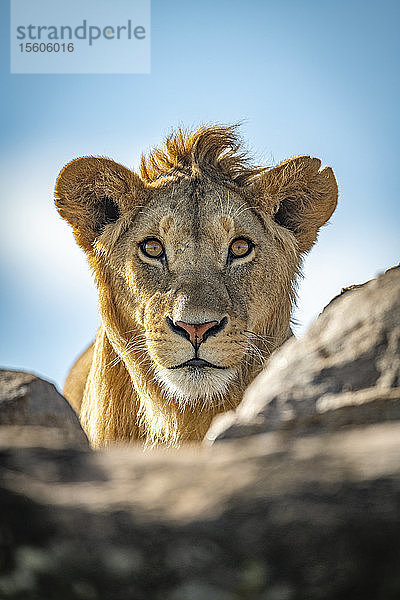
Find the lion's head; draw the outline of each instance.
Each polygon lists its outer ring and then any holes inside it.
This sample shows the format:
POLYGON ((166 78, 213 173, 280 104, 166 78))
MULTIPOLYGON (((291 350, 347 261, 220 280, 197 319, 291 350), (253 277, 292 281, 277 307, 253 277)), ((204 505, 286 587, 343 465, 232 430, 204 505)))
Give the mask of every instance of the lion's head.
POLYGON ((123 361, 144 404, 158 395, 158 402, 182 412, 211 409, 215 412, 229 408, 240 400, 243 388, 260 369, 265 358, 289 336, 290 313, 294 300, 294 286, 302 255, 310 249, 316 239, 318 230, 330 217, 336 206, 337 186, 331 168, 320 169, 320 160, 306 156, 292 158, 273 168, 254 168, 239 150, 235 127, 201 127, 191 135, 179 131, 168 138, 164 148, 153 151, 148 159, 142 158, 141 176, 106 158, 86 157, 72 161, 61 171, 56 188, 56 202, 60 213, 73 227, 76 239, 88 255, 100 293, 100 310, 106 335, 117 356, 123 361))

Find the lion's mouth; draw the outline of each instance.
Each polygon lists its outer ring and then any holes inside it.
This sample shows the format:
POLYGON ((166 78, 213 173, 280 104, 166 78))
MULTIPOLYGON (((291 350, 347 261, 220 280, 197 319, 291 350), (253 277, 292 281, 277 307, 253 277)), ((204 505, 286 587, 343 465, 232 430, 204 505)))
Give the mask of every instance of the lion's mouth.
POLYGON ((209 367, 209 368, 222 369, 228 368, 224 366, 219 366, 211 363, 205 360, 198 358, 194 358, 179 364, 168 368, 171 369, 177 369, 181 368, 188 367, 195 369, 201 369, 209 367))

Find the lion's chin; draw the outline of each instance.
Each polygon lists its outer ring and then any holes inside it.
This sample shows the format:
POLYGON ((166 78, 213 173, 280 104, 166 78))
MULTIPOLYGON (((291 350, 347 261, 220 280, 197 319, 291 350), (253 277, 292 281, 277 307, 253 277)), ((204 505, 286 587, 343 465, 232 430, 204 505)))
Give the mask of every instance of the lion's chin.
POLYGON ((223 403, 224 399, 228 391, 229 385, 235 380, 236 372, 233 368, 220 369, 207 367, 203 368, 184 367, 173 370, 157 365, 156 376, 157 380, 160 384, 168 400, 178 401, 179 405, 182 407, 189 405, 196 406, 200 404, 204 406, 217 406, 223 403))

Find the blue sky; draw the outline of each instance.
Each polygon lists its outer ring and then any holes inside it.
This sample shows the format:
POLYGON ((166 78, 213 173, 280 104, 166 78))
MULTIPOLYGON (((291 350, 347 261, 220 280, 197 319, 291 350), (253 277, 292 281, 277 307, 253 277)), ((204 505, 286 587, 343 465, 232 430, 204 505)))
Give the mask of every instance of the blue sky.
POLYGON ((200 2, 152 0, 152 66, 150 75, 9 75, 9 6, 1 2, 1 135, 0 306, 0 365, 33 371, 61 384, 72 361, 94 336, 98 323, 97 296, 83 255, 77 247, 70 230, 55 212, 52 199, 55 179, 62 166, 74 157, 91 154, 108 156, 130 167, 137 167, 141 153, 159 142, 175 125, 196 126, 204 122, 243 123, 242 134, 257 163, 274 164, 290 156, 307 153, 318 157, 334 168, 340 188, 339 206, 329 226, 323 229, 318 243, 306 259, 296 315, 300 335, 323 307, 345 285, 363 281, 399 262, 399 80, 400 44, 398 30, 400 2, 335 1, 204 0, 200 2))

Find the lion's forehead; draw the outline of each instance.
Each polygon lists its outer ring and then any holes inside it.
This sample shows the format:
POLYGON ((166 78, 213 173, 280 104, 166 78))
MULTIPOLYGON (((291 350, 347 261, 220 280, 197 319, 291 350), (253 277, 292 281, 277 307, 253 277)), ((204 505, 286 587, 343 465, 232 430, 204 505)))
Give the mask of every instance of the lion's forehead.
POLYGON ((137 235, 143 237, 156 235, 174 246, 177 253, 182 253, 198 247, 202 244, 206 250, 220 244, 224 244, 236 235, 262 235, 263 228, 255 209, 248 200, 228 190, 222 188, 217 190, 205 187, 193 188, 187 187, 179 191, 175 188, 163 191, 157 191, 157 195, 148 205, 142 208, 134 225, 137 235))

